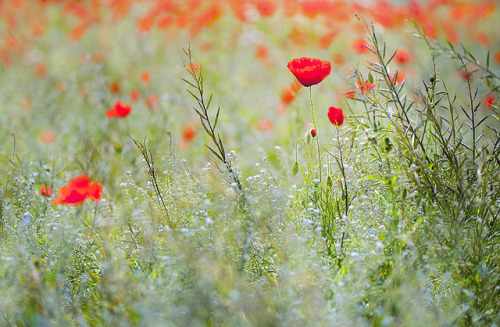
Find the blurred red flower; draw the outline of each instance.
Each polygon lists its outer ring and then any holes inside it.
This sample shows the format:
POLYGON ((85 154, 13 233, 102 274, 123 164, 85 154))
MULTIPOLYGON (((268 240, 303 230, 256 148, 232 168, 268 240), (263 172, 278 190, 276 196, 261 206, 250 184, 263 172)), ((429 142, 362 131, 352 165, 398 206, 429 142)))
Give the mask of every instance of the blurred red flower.
POLYGON ((182 132, 182 138, 185 142, 189 142, 195 137, 196 133, 196 132, 193 125, 191 123, 190 125, 186 125, 186 126, 182 132))
POLYGON ((397 63, 404 64, 410 61, 412 57, 411 53, 408 50, 404 49, 398 49, 396 52, 394 59, 395 59, 397 63))
POLYGON ((302 85, 306 87, 318 84, 330 74, 331 70, 331 63, 328 61, 312 58, 302 57, 289 62, 287 66, 288 68, 302 85))
POLYGON ((344 120, 344 116, 341 108, 335 107, 331 106, 333 107, 330 107, 328 113, 328 117, 330 121, 333 125, 339 126, 343 124, 344 120))
POLYGON ((101 198, 102 188, 101 184, 97 182, 90 182, 90 177, 86 175, 81 175, 74 178, 65 186, 59 189, 59 196, 53 200, 54 204, 62 204, 74 206, 79 206, 88 198, 89 198, 96 202, 100 201, 101 198))
POLYGON ((347 98, 355 98, 355 92, 351 90, 349 90, 343 93, 342 94, 347 98))
POLYGON ((49 130, 45 130, 40 134, 39 139, 40 141, 45 144, 54 142, 56 139, 56 135, 53 131, 49 130))
POLYGON ((393 85, 400 83, 402 83, 406 77, 406 73, 399 71, 395 71, 397 72, 392 73, 390 77, 391 80, 393 85), (397 73, 397 77, 396 75, 397 73))
POLYGON ((141 75, 141 79, 143 83, 148 84, 150 82, 151 76, 149 72, 143 72, 141 75))
POLYGON ((298 81, 294 81, 294 82, 286 86, 282 93, 281 94, 281 101, 284 105, 288 105, 294 101, 298 92, 302 86, 298 81))
POLYGON ((121 118, 125 117, 129 115, 132 109, 131 110, 131 105, 127 104, 123 104, 119 101, 117 101, 112 109, 109 109, 106 114, 107 119, 108 118, 117 117, 117 118, 121 118))
POLYGON ((137 101, 140 97, 140 91, 137 89, 132 89, 130 93, 130 97, 132 101, 137 101))
POLYGON ((52 194, 52 190, 50 186, 43 185, 41 188, 41 195, 46 197, 50 197, 52 194))
POLYGON ((486 108, 491 110, 493 105, 495 105, 496 101, 496 100, 493 94, 490 93, 490 94, 486 96, 484 103, 484 104, 486 107, 486 108))
POLYGON ((159 98, 158 95, 154 94, 150 94, 146 99, 146 103, 149 108, 153 108, 157 106, 159 102, 159 98))
POLYGON ((352 43, 352 47, 355 52, 360 53, 366 53, 370 51, 366 46, 368 46, 368 44, 362 39, 357 39, 352 43))
POLYGON ((265 17, 268 16, 272 16, 276 10, 276 6, 273 1, 266 0, 262 0, 257 3, 257 9, 261 15, 265 17))
POLYGON ((317 130, 313 128, 312 128, 310 132, 311 136, 314 137, 317 135, 317 130))
POLYGON ((185 149, 187 146, 193 139, 196 135, 196 124, 194 123, 188 123, 184 128, 181 133, 182 139, 180 145, 179 145, 181 149, 185 149))
POLYGON ((374 87, 374 84, 368 81, 364 82, 359 80, 355 82, 359 90, 363 93, 370 90, 374 87))
POLYGON ((120 91, 120 87, 118 83, 118 82, 115 81, 110 84, 109 89, 111 93, 119 93, 120 91))
POLYGON ((500 50, 496 52, 494 56, 494 57, 496 61, 496 62, 500 64, 500 50))
POLYGON ((266 118, 261 118, 256 124, 256 129, 260 131, 269 131, 273 130, 274 126, 271 120, 270 120, 266 118))

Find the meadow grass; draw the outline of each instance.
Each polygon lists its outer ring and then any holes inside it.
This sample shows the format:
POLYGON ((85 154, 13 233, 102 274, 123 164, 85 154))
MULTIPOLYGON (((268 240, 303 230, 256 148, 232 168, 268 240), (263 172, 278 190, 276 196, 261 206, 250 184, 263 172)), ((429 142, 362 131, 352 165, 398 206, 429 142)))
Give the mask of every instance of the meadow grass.
MULTIPOLYGON (((331 77, 309 89, 302 87, 284 113, 279 112, 281 90, 294 79, 285 66, 294 58, 305 56, 330 58, 333 53, 345 53, 346 36, 327 49, 289 44, 280 16, 244 24, 227 15, 195 37, 181 29, 166 33, 155 29, 140 35, 131 19, 101 22, 77 41, 63 41, 68 24, 55 4, 46 8, 51 24, 16 64, 2 66, 0 77, 1 139, 0 174, 0 325, 157 326, 437 326, 461 325, 496 326, 500 323, 500 203, 500 147, 499 112, 495 104, 485 107, 485 95, 499 96, 499 65, 486 48, 474 47, 474 40, 464 39, 461 46, 430 37, 417 21, 405 24, 404 31, 386 30, 366 17, 354 16, 349 24, 361 25, 367 42, 365 57, 348 56, 344 64, 334 65, 331 77), (74 177, 85 173, 103 186, 101 201, 86 200, 81 206, 53 205, 58 190, 74 177), (131 114, 123 118, 104 118, 117 99, 133 105, 131 114), (394 53, 403 43, 412 44, 413 62, 406 66, 396 63, 394 53), (259 43, 270 44, 272 65, 257 61, 252 50, 259 43), (342 107, 346 122, 336 127, 327 120, 327 107, 342 107), (311 137, 311 104, 318 134, 311 137), (39 189, 50 185, 54 194, 45 198, 39 189), (42 61, 49 69, 42 74, 33 69, 42 61), (140 100, 134 101, 129 93, 134 88, 140 92, 140 100), (211 41, 211 51, 203 50, 206 39, 211 41), (185 134, 186 125, 195 129, 190 137, 185 134), (355 92, 351 99, 341 94, 348 90, 355 92), (472 78, 461 78, 461 71, 471 74, 472 78), (395 71, 408 76, 398 80, 395 71), (140 80, 145 71, 151 80, 140 80), (116 81, 120 90, 109 90, 116 81)), ((315 20, 295 15, 287 22, 320 31, 315 20)), ((137 4, 132 13, 137 16, 145 9, 137 4)))

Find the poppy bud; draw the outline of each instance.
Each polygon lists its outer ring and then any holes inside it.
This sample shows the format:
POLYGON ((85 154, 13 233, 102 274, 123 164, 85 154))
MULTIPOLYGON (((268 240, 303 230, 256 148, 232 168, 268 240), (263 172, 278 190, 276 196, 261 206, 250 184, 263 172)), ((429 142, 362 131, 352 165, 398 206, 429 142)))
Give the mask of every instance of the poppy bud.
POLYGON ((332 188, 333 184, 331 176, 328 176, 327 181, 327 190, 330 190, 332 188))
POLYGON ((344 118, 343 113, 341 108, 333 107, 334 106, 330 107, 328 113, 328 117, 330 121, 333 125, 339 126, 343 124, 344 120, 344 118))
POLYGON ((296 161, 295 161, 292 166, 292 173, 294 176, 298 173, 299 167, 299 163, 296 161))
POLYGON ((52 194, 52 190, 50 186, 43 185, 41 188, 41 195, 46 197, 50 197, 52 194))
POLYGON ((312 128, 310 132, 311 136, 314 138, 317 134, 317 130, 314 128, 312 128))

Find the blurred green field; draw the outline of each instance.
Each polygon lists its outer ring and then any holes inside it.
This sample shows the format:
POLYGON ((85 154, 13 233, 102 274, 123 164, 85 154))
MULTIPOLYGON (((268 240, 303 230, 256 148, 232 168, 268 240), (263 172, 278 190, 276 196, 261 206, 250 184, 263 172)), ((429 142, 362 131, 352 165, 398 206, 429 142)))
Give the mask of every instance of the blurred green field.
POLYGON ((42 1, 0 0, 0 261, 0 325, 67 326, 453 326, 496 326, 500 324, 500 179, 500 132, 498 104, 500 79, 499 9, 494 1, 347 2, 343 1, 42 1), (316 86, 299 88, 286 63, 303 56, 331 61, 332 73, 316 86), (80 206, 56 205, 54 201, 75 176, 86 175, 103 186, 100 202, 88 198, 80 206), (199 94, 191 85, 202 73, 205 102, 213 94, 208 114, 212 123, 220 106, 215 142, 224 143, 224 162, 217 158, 218 150, 195 110, 201 108, 187 90, 199 94), (131 113, 123 118, 105 118, 117 100, 131 105, 131 113), (345 123, 335 127, 326 116, 330 106, 343 108, 345 123), (311 100, 319 135, 311 137, 311 100), (188 50, 197 68, 190 74, 188 50), (396 71, 401 78, 392 83, 396 71))

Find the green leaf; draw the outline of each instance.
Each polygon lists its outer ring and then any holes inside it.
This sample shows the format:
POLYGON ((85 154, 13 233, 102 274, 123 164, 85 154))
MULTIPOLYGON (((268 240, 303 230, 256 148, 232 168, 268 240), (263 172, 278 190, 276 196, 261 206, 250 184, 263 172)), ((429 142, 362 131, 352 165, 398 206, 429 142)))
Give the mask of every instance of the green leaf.
POLYGON ((368 78, 369 82, 373 84, 374 82, 374 78, 372 74, 371 73, 370 71, 368 74, 368 78))

